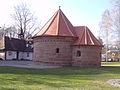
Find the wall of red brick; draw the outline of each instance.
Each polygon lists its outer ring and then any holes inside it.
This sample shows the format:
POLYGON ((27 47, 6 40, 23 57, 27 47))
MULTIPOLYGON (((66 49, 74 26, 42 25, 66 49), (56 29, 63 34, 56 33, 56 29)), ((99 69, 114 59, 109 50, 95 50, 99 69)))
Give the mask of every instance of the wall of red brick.
POLYGON ((38 38, 34 38, 34 49, 33 60, 35 64, 44 65, 61 66, 74 66, 89 67, 93 66, 97 67, 101 66, 101 47, 97 46, 72 46, 73 42, 74 42, 75 38, 69 37, 36 37, 38 38), (80 51, 81 52, 81 56, 79 57, 75 55, 77 55, 77 51, 80 51), (59 53, 56 53, 56 49, 59 48, 59 53))
POLYGON ((101 47, 97 46, 73 46, 73 50, 72 54, 73 52, 72 62, 73 64, 71 65, 76 66, 86 67, 93 66, 99 66, 97 67, 101 66, 101 47), (81 52, 81 56, 79 57, 80 56, 75 56, 77 55, 77 51, 80 51, 81 52))
POLYGON ((62 66, 67 66, 71 65, 72 57, 72 49, 71 45, 73 42, 75 38, 71 37, 38 37, 34 38, 34 49, 33 60, 35 63, 36 64, 47 65, 62 66), (59 53, 56 53, 56 48, 59 48, 59 53))

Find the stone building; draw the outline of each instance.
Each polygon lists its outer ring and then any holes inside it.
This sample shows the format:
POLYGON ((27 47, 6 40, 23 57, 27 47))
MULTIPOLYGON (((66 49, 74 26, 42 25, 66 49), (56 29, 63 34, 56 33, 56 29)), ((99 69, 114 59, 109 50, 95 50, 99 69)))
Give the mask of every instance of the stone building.
POLYGON ((63 66, 80 66, 84 67, 91 66, 100 66, 101 64, 101 52, 102 44, 100 43, 86 26, 73 26, 71 23, 64 14, 60 8, 49 20, 37 34, 33 37, 34 45, 34 50, 33 59, 34 63, 42 65, 46 65, 63 66))

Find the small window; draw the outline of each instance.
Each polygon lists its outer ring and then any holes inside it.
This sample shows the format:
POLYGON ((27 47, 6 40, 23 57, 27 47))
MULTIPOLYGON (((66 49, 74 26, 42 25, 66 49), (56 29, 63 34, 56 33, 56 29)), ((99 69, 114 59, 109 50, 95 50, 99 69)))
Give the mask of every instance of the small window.
POLYGON ((59 53, 59 48, 56 48, 56 53, 59 53))
POLYGON ((27 53, 27 57, 29 57, 30 56, 28 51, 27 53))
POLYGON ((11 50, 10 52, 9 50, 8 55, 11 56, 12 54, 11 50))
POLYGON ((77 52, 76 56, 79 57, 81 56, 81 51, 77 51, 77 52))

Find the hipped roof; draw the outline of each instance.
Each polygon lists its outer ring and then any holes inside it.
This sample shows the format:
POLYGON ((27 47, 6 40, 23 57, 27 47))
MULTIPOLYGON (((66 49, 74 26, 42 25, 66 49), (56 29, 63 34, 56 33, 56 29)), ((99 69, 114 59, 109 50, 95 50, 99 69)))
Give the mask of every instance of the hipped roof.
POLYGON ((74 27, 64 14, 60 8, 48 21, 43 27, 34 37, 34 38, 40 36, 65 36, 78 37, 78 39, 72 44, 75 45, 91 45, 102 46, 101 42, 95 38, 95 37, 92 33, 86 26, 82 26, 74 27))
POLYGON ((64 14, 60 8, 49 20, 43 27, 34 37, 39 36, 75 36, 76 35, 72 24, 71 23, 64 14))

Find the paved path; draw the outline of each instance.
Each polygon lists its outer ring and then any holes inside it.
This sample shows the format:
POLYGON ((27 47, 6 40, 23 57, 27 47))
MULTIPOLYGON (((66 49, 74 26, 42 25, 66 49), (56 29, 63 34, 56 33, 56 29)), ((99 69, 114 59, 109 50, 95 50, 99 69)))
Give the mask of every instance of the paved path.
POLYGON ((36 65, 31 61, 0 61, 0 66, 11 66, 15 67, 28 68, 34 68, 38 69, 51 68, 57 68, 61 66, 46 66, 40 65, 36 65))

